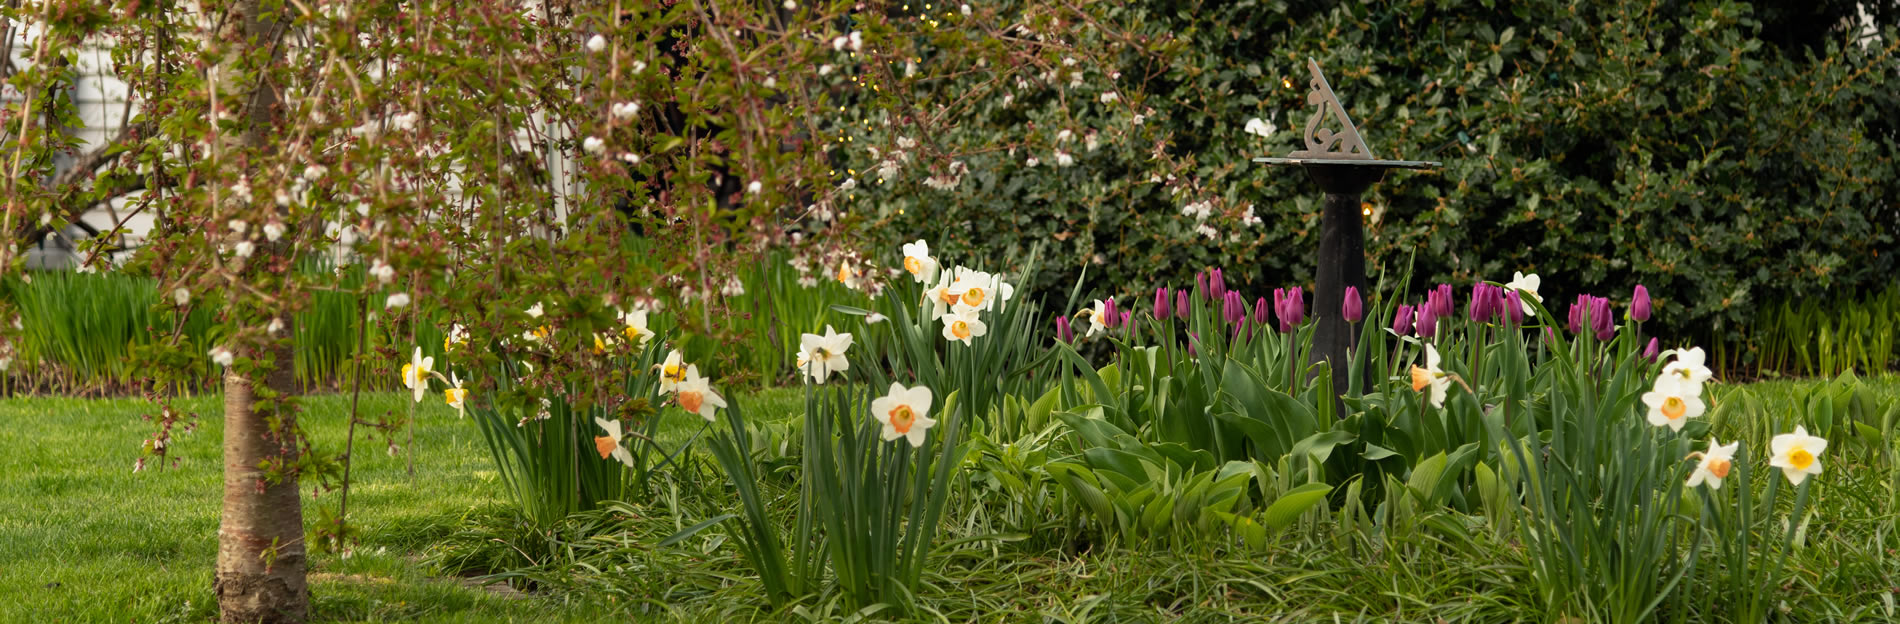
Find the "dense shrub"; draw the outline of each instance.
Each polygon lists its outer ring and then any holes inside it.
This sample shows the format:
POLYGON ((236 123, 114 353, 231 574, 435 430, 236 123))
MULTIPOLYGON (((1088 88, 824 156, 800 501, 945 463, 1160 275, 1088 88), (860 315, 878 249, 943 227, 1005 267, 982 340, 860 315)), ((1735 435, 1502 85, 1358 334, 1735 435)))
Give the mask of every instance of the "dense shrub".
MULTIPOLYGON (((1884 34, 1858 38, 1839 26, 1854 2, 1758 7, 1745 3, 1541 2, 1136 2, 1088 15, 1045 15, 1026 5, 1020 35, 1111 51, 1112 56, 1073 58, 1069 48, 1053 44, 1043 59, 994 54, 987 62, 1045 65, 1044 82, 994 80, 980 68, 934 85, 979 123, 932 128, 929 117, 863 126, 857 145, 885 145, 899 136, 923 139, 921 164, 881 185, 870 179, 850 203, 882 245, 921 236, 950 251, 997 257, 1048 244, 1036 293, 1064 293, 1086 264, 1090 290, 1135 293, 1210 265, 1259 267, 1240 281, 1277 284, 1310 282, 1319 231, 1317 191, 1298 171, 1263 168, 1248 159, 1296 150, 1308 114, 1304 60, 1317 58, 1378 157, 1444 161, 1435 174, 1394 173, 1367 195, 1370 271, 1398 274, 1415 255, 1414 288, 1427 281, 1507 280, 1513 270, 1541 273, 1547 297, 1593 290, 1627 302, 1629 286, 1647 283, 1677 333, 1715 331, 1747 321, 1766 302, 1827 292, 1879 288, 1894 275, 1900 190, 1900 63, 1892 2, 1868 3, 1884 34), (924 185, 954 160, 968 163, 969 174, 949 192, 924 185), (1242 130, 1256 116, 1279 127, 1265 140, 1242 130), (990 145, 979 153, 932 153, 936 144, 990 145), (1196 202, 1209 202, 1205 223, 1183 211, 1196 202)), ((959 35, 954 30, 917 43, 919 58, 959 35)), ((869 173, 878 156, 851 151, 854 172, 869 173)))

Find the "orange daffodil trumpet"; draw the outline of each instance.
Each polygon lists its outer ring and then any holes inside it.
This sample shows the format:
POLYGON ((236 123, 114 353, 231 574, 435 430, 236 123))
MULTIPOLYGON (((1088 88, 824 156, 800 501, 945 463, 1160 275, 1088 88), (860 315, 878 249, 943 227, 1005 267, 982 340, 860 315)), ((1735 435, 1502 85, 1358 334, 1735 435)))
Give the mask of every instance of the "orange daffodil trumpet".
POLYGON ((1428 398, 1434 407, 1442 408, 1452 381, 1451 375, 1441 370, 1441 358, 1434 345, 1426 343, 1426 366, 1422 367, 1413 364, 1410 370, 1413 390, 1423 392, 1429 390, 1428 398))
POLYGON ((1688 419, 1702 416, 1706 410, 1706 406, 1698 394, 1691 394, 1691 391, 1699 391, 1699 387, 1684 383, 1667 376, 1659 377, 1652 391, 1643 394, 1640 398, 1643 403, 1648 406, 1648 421, 1654 426, 1667 426, 1673 431, 1680 431, 1688 419))
POLYGON ((1707 452, 1691 453, 1690 458, 1700 457, 1700 462, 1686 482, 1686 486, 1692 488, 1706 483, 1711 489, 1720 490, 1724 479, 1730 474, 1733 467, 1733 456, 1741 442, 1733 442, 1724 446, 1712 437, 1707 452))
POLYGON ((1822 465, 1818 457, 1828 447, 1828 441, 1822 438, 1809 435, 1802 426, 1796 426, 1794 433, 1777 435, 1771 441, 1771 466, 1782 469, 1791 484, 1799 486, 1810 475, 1822 474, 1822 465))
POLYGON ((935 279, 938 267, 936 260, 930 256, 928 243, 921 239, 911 243, 902 244, 903 262, 904 270, 910 274, 917 283, 927 283, 935 279))
POLYGON ((831 373, 849 370, 849 362, 844 353, 852 346, 853 337, 850 333, 838 334, 831 326, 827 325, 823 336, 808 333, 802 334, 800 340, 801 348, 797 358, 797 367, 817 384, 823 384, 831 373))
POLYGON ((971 345, 973 338, 984 336, 987 332, 987 325, 978 318, 979 314, 977 308, 959 307, 955 312, 942 317, 944 324, 942 335, 947 340, 960 342, 967 346, 971 345))
POLYGON ((612 458, 620 461, 629 467, 634 467, 634 461, 629 449, 624 445, 622 425, 619 420, 609 420, 596 417, 595 422, 608 435, 596 437, 595 442, 597 451, 603 459, 612 458))
POLYGON ((1091 306, 1078 311, 1077 316, 1084 317, 1090 323, 1084 337, 1092 337, 1107 330, 1106 303, 1102 300, 1094 300, 1091 306))
POLYGON ((905 438, 914 448, 923 446, 928 430, 938 422, 929 417, 933 397, 930 388, 923 386, 907 388, 894 381, 885 396, 873 400, 871 404, 872 415, 882 426, 882 438, 887 441, 905 438))
POLYGON ((402 378, 404 385, 412 391, 414 402, 420 402, 427 391, 428 379, 432 371, 433 357, 423 357, 419 346, 414 349, 411 361, 402 368, 402 378))
POLYGON ((676 400, 680 407, 686 411, 700 416, 709 422, 713 422, 716 410, 728 406, 725 400, 711 388, 707 379, 700 377, 696 366, 688 365, 684 379, 676 386, 676 400))

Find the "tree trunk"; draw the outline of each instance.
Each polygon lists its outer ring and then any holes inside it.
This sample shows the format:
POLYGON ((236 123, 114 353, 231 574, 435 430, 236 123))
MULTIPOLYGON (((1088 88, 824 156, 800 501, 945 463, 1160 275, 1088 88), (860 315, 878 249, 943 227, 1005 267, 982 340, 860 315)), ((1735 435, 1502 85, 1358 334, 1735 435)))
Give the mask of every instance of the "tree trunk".
MULTIPOLYGON (((259 467, 267 458, 294 463, 299 453, 296 441, 272 431, 267 415, 256 409, 252 381, 229 371, 224 378, 225 407, 223 507, 220 520, 219 547, 215 585, 223 623, 302 623, 307 617, 308 597, 304 535, 298 482, 293 472, 275 484, 267 483, 259 467)), ((276 357, 282 371, 273 371, 267 384, 281 395, 288 395, 294 383, 287 346, 276 357)), ((279 431, 291 431, 296 415, 285 412, 279 431)))
MULTIPOLYGON (((263 381, 276 398, 257 401, 255 380, 227 371, 225 377, 224 487, 219 536, 219 551, 214 585, 223 623, 302 624, 308 617, 307 562, 297 469, 300 447, 295 411, 285 402, 296 392, 291 339, 272 342, 272 364, 263 381), (260 466, 267 460, 282 468, 278 482, 268 483, 260 466)), ((260 0, 238 0, 230 4, 219 39, 237 45, 268 46, 272 53, 263 67, 243 67, 245 54, 233 58, 239 67, 218 73, 219 86, 235 84, 231 77, 248 71, 266 73, 284 60, 277 21, 260 0)), ((242 92, 229 91, 228 99, 246 118, 248 125, 230 144, 242 150, 264 150, 278 120, 279 94, 269 80, 258 78, 242 92)), ((243 270, 253 275, 286 263, 293 247, 286 241, 262 245, 259 256, 243 270)), ((229 158, 225 166, 243 166, 250 158, 229 158)), ((295 337, 294 326, 282 330, 295 337)))

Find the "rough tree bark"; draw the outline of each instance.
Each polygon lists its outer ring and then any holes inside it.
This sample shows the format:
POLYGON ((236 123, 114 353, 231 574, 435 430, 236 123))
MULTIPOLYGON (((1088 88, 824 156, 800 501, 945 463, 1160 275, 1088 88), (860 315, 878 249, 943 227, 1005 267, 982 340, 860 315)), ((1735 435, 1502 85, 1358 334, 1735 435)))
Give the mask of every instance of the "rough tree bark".
MULTIPOLYGON (((305 543, 298 479, 293 469, 275 483, 268 482, 259 466, 268 459, 294 466, 299 454, 294 410, 276 407, 295 392, 291 345, 282 339, 272 344, 273 365, 261 381, 280 398, 276 401, 256 401, 255 380, 229 371, 224 376, 224 481, 215 587, 223 623, 302 623, 308 616, 305 543)), ((261 0, 237 0, 229 5, 218 40, 226 45, 270 47, 267 64, 282 63, 281 28, 275 16, 265 13, 261 0)), ((246 129, 227 144, 251 156, 268 146, 268 137, 279 117, 277 87, 261 76, 228 99, 247 120, 246 129)), ((266 244, 244 271, 254 274, 288 265, 288 244, 266 244)), ((243 62, 219 74, 219 87, 246 71, 261 73, 265 68, 243 67, 243 62)), ((224 166, 245 166, 250 158, 227 158, 224 166)))

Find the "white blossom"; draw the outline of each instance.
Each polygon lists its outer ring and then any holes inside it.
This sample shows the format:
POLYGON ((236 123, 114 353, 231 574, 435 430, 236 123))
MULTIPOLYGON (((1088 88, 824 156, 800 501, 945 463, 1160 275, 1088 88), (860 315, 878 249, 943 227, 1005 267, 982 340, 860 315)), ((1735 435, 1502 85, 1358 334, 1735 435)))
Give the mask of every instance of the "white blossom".
POLYGON ((1111 91, 1103 92, 1099 97, 1099 101, 1104 104, 1109 104, 1115 102, 1119 99, 1117 92, 1111 91))
POLYGON ((210 350, 209 355, 214 363, 222 367, 228 367, 232 365, 234 361, 234 353, 221 346, 210 350))
POLYGON ((382 284, 386 285, 392 282, 395 276, 395 270, 382 259, 378 258, 373 263, 368 273, 382 284))
POLYGON ((410 296, 406 293, 398 292, 388 296, 385 303, 386 309, 391 309, 400 308, 408 305, 411 301, 410 296))
POLYGON ((246 258, 252 255, 255 249, 255 244, 248 240, 236 242, 233 246, 233 252, 236 257, 246 258))
POLYGON ((639 113, 640 105, 638 102, 629 101, 612 104, 610 108, 610 114, 615 118, 619 120, 625 120, 633 117, 639 113))
POLYGON ((285 226, 277 221, 265 224, 262 229, 268 242, 276 242, 285 232, 285 226))
POLYGON ((1269 137, 1277 131, 1277 127, 1270 121, 1255 117, 1246 122, 1244 132, 1264 138, 1269 137))
POLYGON ((1064 151, 1056 151, 1054 155, 1057 166, 1062 167, 1067 167, 1071 166, 1076 162, 1072 155, 1064 151))
POLYGON ((605 144, 603 140, 597 137, 589 136, 584 139, 583 144, 583 150, 588 153, 598 155, 604 153, 605 149, 605 144))
POLYGON ((606 39, 601 34, 596 34, 587 40, 586 46, 589 51, 597 53, 606 49, 606 39))
POLYGON ((178 306, 182 307, 188 304, 190 300, 190 292, 185 288, 181 287, 175 289, 172 294, 174 302, 178 306))

